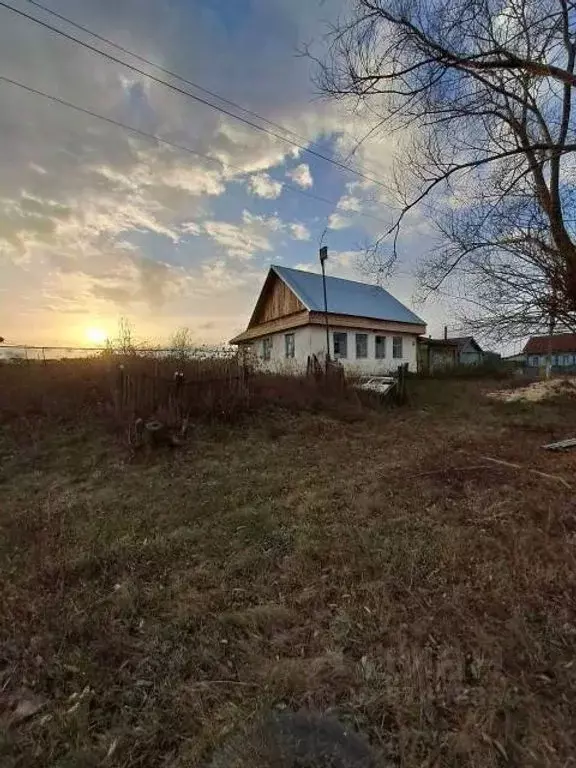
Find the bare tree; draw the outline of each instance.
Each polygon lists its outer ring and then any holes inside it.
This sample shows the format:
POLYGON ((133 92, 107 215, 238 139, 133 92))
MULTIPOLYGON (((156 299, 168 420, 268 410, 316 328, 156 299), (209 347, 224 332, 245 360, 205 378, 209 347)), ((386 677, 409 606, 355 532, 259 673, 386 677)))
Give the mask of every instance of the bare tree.
POLYGON ((196 347, 196 344, 191 330, 187 327, 181 327, 174 332, 170 338, 169 345, 172 357, 176 360, 183 364, 187 360, 191 358, 196 347))
POLYGON ((439 226, 440 237, 423 273, 430 289, 438 289, 448 279, 467 277, 477 289, 499 281, 498 291, 521 286, 531 318, 555 316, 572 319, 576 310, 576 248, 571 177, 575 164, 576 137, 571 112, 575 90, 576 22, 573 2, 568 0, 354 0, 352 15, 333 30, 329 57, 320 63, 319 84, 325 95, 359 100, 378 116, 377 128, 400 128, 409 136, 396 180, 398 212, 371 252, 374 268, 390 268, 397 258, 398 236, 407 213, 425 203, 439 226))
POLYGON ((115 338, 107 338, 105 346, 105 354, 110 355, 116 353, 123 355, 131 355, 137 352, 138 346, 134 339, 134 331, 133 326, 129 319, 125 317, 120 317, 118 321, 117 334, 115 338))

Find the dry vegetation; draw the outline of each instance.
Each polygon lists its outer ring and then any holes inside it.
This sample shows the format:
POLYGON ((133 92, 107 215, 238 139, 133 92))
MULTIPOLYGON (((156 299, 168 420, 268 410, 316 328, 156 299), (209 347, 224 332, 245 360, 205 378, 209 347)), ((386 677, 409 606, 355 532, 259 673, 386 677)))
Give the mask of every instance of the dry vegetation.
MULTIPOLYGON (((499 386, 496 382, 412 381, 410 405, 400 409, 363 410, 353 397, 315 394, 302 381, 289 385, 271 377, 258 382, 248 404, 231 418, 194 422, 187 444, 180 449, 132 456, 108 418, 106 390, 94 394, 94 379, 85 372, 74 411, 59 413, 54 400, 24 410, 2 403, 4 421, 0 434, 0 566, 1 572, 0 763, 3 767, 202 766, 236 729, 248 728, 263 712, 307 709, 332 713, 365 733, 387 763, 408 768, 440 766, 569 766, 576 752, 573 724, 576 709, 575 492, 553 479, 487 462, 484 455, 536 468, 575 484, 576 453, 550 454, 540 450, 545 441, 576 435, 576 400, 567 396, 541 403, 500 403, 483 396, 499 386)), ((10 369, 31 403, 24 370, 10 369)))

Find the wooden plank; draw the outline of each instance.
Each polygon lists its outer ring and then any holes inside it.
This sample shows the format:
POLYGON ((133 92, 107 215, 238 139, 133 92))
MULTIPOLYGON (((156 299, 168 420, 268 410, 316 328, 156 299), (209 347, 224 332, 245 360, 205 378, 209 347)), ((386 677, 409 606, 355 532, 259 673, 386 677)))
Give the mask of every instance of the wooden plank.
POLYGON ((547 450, 557 451, 558 450, 566 450, 576 448, 576 438, 569 438, 558 442, 547 444, 541 447, 547 450))
MULTIPOLYGON (((346 315, 341 315, 328 313, 329 323, 330 327, 359 328, 376 332, 381 331, 389 333, 406 334, 412 335, 425 333, 426 329, 425 325, 405 323, 346 315)), ((324 314, 317 312, 310 312, 310 321, 312 324, 323 325, 325 324, 324 314)))
POLYGON ((304 305, 286 284, 276 274, 271 273, 266 281, 257 303, 256 307, 248 327, 251 328, 258 325, 305 310, 304 305))
POLYGON ((261 338, 270 334, 281 331, 303 326, 309 324, 309 314, 307 309, 287 316, 274 319, 264 323, 249 328, 245 331, 232 339, 229 343, 234 344, 250 341, 257 338, 261 338))

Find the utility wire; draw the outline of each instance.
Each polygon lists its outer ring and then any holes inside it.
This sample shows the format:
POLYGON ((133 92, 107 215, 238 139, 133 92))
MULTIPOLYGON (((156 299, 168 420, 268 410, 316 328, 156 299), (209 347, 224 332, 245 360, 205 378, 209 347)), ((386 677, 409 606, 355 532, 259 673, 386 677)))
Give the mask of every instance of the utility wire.
MULTIPOLYGON (((151 80, 229 117, 291 145, 310 155, 330 163, 384 189, 389 189, 385 183, 373 177, 367 175, 337 160, 315 150, 308 148, 304 145, 232 112, 192 93, 145 71, 63 31, 43 21, 0 0, 0 6, 16 14, 37 24, 42 27, 75 43, 98 55, 127 68, 151 80)), ((136 55, 126 49, 131 56, 136 55)))
MULTIPOLYGON (((44 5, 36 0, 26 0, 27 2, 58 19, 102 42, 156 69, 164 74, 174 78, 232 107, 290 135, 303 142, 314 143, 311 139, 296 132, 280 124, 221 95, 216 92, 206 88, 198 83, 183 76, 137 53, 130 50, 102 35, 91 30, 87 27, 82 25, 44 5)), ((343 162, 348 163, 348 158, 343 162)), ((350 134, 346 134, 353 138, 350 134)))
MULTIPOLYGON (((216 158, 183 145, 160 137, 98 113, 65 100, 53 95, 32 87, 8 77, 0 75, 0 81, 14 86, 68 108, 105 122, 167 146, 207 160, 220 166, 225 170, 229 168, 245 175, 245 169, 230 163, 226 163, 216 158)), ((338 202, 283 182, 284 187, 288 190, 332 206, 336 206, 338 202)), ((372 219, 382 224, 388 224, 385 221, 369 213, 363 212, 354 212, 357 215, 372 219)))

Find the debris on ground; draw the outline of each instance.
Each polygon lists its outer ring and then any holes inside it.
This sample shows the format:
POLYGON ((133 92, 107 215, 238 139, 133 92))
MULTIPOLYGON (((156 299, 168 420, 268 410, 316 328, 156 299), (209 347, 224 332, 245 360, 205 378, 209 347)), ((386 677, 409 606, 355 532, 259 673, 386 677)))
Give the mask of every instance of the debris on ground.
POLYGON ((571 395, 576 396, 576 379, 551 379, 549 380, 537 381, 525 387, 509 390, 501 390, 488 393, 488 397, 506 402, 516 402, 521 401, 536 402, 563 395, 571 395))
POLYGON ((481 458, 492 463, 505 467, 507 467, 532 473, 557 482, 563 485, 568 489, 572 489, 572 487, 563 477, 543 472, 539 470, 519 464, 487 456, 482 456, 481 458))
POLYGON ((546 450, 559 451, 572 449, 576 447, 576 438, 569 438, 564 440, 548 444, 541 446, 546 450))
POLYGON ((397 381, 391 376, 375 376, 362 383, 357 385, 357 388, 366 391, 376 392, 377 394, 384 395, 388 394, 397 381))
POLYGON ((6 727, 9 725, 15 725, 33 716, 43 708, 46 704, 46 700, 27 689, 24 688, 19 691, 14 693, 10 693, 6 691, 0 691, 0 725, 6 727))

